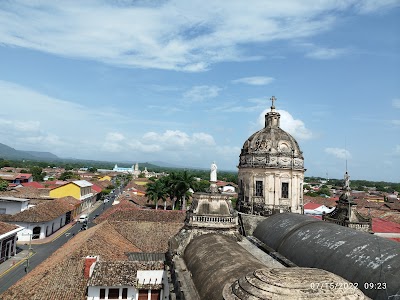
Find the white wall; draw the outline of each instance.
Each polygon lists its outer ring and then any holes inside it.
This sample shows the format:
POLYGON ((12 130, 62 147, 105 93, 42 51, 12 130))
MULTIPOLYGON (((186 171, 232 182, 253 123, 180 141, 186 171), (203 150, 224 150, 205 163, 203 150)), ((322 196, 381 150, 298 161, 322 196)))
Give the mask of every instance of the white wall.
MULTIPOLYGON (((140 284, 144 283, 146 284, 150 283, 154 284, 157 278, 157 284, 163 283, 163 290, 161 290, 161 296, 160 294, 162 300, 169 299, 169 287, 167 275, 167 272, 163 270, 150 270, 142 271, 138 270, 137 275, 140 284)), ((132 299, 137 300, 138 296, 138 290, 134 287, 124 286, 112 287, 92 286, 88 286, 88 295, 87 300, 99 300, 100 292, 100 288, 105 288, 106 292, 105 295, 107 300, 108 292, 108 288, 120 288, 120 300, 122 293, 122 288, 128 288, 128 299, 132 299)), ((150 299, 150 292, 147 298, 150 299)))
POLYGON ((120 295, 119 299, 123 299, 122 296, 122 289, 124 288, 128 288, 128 299, 134 299, 136 300, 138 298, 138 294, 137 290, 133 287, 125 286, 111 287, 93 286, 89 286, 88 289, 88 293, 87 300, 99 300, 100 298, 100 289, 102 288, 106 289, 105 295, 105 299, 108 299, 108 288, 119 288, 120 290, 120 295))
POLYGON ((28 201, 0 201, 0 208, 5 208, 6 210, 6 212, 4 213, 8 214, 13 215, 27 209, 28 207, 28 201))
POLYGON ((16 222, 14 223, 24 228, 22 231, 18 232, 18 240, 21 241, 29 241, 30 239, 30 235, 33 234, 33 229, 38 226, 41 227, 41 230, 39 239, 42 239, 46 237, 46 228, 48 228, 48 235, 50 235, 65 225, 65 221, 66 219, 65 215, 63 215, 51 221, 48 222, 32 223, 16 222), (53 231, 52 232, 52 227, 54 223, 53 231))

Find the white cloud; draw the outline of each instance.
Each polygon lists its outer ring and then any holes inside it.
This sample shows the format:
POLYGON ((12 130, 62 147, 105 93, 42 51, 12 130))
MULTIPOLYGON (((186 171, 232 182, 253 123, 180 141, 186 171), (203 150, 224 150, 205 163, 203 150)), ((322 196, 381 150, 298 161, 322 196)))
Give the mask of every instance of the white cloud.
POLYGON ((133 140, 127 143, 130 148, 130 149, 145 153, 154 153, 162 151, 162 147, 161 146, 156 144, 152 144, 148 145, 149 144, 143 144, 141 141, 137 140, 133 140))
POLYGON ((116 142, 124 140, 125 138, 123 134, 116 132, 112 132, 107 134, 106 139, 107 141, 111 141, 116 142))
POLYGON ((325 148, 325 152, 334 156, 337 158, 342 159, 346 159, 351 158, 351 155, 349 151, 345 149, 339 148, 325 148))
POLYGON ((333 48, 322 48, 316 47, 318 48, 314 48, 307 53, 306 52, 306 57, 317 59, 331 59, 339 57, 348 52, 349 51, 345 49, 333 48))
POLYGON ((274 81, 275 79, 272 77, 256 76, 252 76, 254 77, 245 77, 237 79, 232 81, 232 83, 240 83, 252 85, 267 85, 274 81))
POLYGON ((391 120, 391 123, 397 126, 400 126, 400 120, 391 120))
POLYGON ((365 1, 361 1, 357 3, 355 3, 355 5, 359 10, 362 13, 368 13, 390 8, 395 7, 400 5, 399 1, 397 0, 367 0, 365 1))
POLYGON ((400 155, 400 145, 396 145, 395 150, 396 151, 394 151, 396 155, 400 155))
MULTIPOLYGON (((286 131, 294 137, 298 139, 303 140, 311 139, 313 136, 312 132, 306 127, 303 121, 296 119, 294 119, 292 115, 288 112, 284 110, 276 110, 280 115, 280 127, 286 131)), ((258 123, 263 127, 265 126, 265 114, 270 111, 270 108, 263 110, 258 119, 258 123)))
POLYGON ((398 108, 400 108, 400 99, 393 99, 392 102, 393 107, 398 108))
POLYGON ((213 136, 210 135, 205 133, 194 133, 193 136, 193 142, 196 143, 204 144, 208 146, 213 146, 215 145, 215 141, 213 137, 213 136))
POLYGON ((179 130, 167 130, 163 133, 149 132, 143 135, 142 142, 148 145, 155 144, 161 147, 162 149, 178 151, 184 150, 194 146, 199 147, 210 146, 214 146, 215 144, 214 138, 210 135, 206 133, 194 133, 191 135, 188 134, 179 130))
POLYGON ((216 86, 210 86, 204 85, 202 86, 195 86, 183 94, 183 97, 188 100, 192 102, 199 102, 203 101, 207 99, 211 99, 217 97, 221 88, 220 88, 216 86))
MULTIPOLYGON (((295 0, 267 1, 253 1, 251 5, 244 1, 215 1, 206 5, 200 0, 176 0, 156 2, 146 1, 131 1, 127 2, 95 0, 91 1, 71 1, 65 2, 39 0, 41 1, 3 1, 0 10, 0 44, 27 48, 58 55, 90 59, 112 64, 144 68, 152 68, 189 71, 194 72, 207 70, 211 64, 218 62, 247 60, 261 58, 247 56, 245 45, 251 43, 266 43, 278 40, 291 40, 295 38, 307 38, 330 29, 340 20, 338 16, 343 12, 350 13, 369 13, 397 6, 399 1, 391 0, 337 1, 329 0, 325 1, 313 0, 302 2, 295 0)), ((330 51, 324 53, 320 52, 317 57, 334 55, 330 51)))

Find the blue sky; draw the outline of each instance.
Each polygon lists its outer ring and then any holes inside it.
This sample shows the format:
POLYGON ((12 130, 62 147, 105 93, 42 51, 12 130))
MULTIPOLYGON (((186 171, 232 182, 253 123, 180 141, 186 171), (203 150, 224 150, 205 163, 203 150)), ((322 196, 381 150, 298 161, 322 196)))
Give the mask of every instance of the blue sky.
POLYGON ((265 111, 269 109, 271 95, 277 96, 276 106, 281 115, 281 127, 297 139, 305 156, 306 176, 343 177, 346 158, 351 178, 400 182, 400 2, 392 0, 346 1, 293 0, 269 1, 182 1, 37 1, 1 1, 0 9, 0 142, 21 150, 49 151, 59 156, 112 161, 163 161, 179 165, 208 168, 214 160, 220 169, 235 170, 243 143, 252 133, 262 128, 265 111))

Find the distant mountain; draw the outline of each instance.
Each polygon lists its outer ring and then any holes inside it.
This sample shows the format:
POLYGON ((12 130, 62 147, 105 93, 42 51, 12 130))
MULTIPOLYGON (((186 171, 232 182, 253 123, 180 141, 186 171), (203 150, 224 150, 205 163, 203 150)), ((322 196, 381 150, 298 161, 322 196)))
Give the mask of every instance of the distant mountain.
POLYGON ((50 152, 46 152, 32 151, 22 151, 29 154, 30 154, 35 157, 39 159, 48 160, 60 160, 60 158, 54 154, 50 152))
POLYGON ((59 158, 55 155, 49 152, 27 151, 25 151, 17 150, 4 144, 0 143, 0 158, 6 159, 21 160, 25 159, 26 160, 58 160, 59 158))
POLYGON ((175 165, 173 164, 160 161, 152 161, 148 163, 151 164, 161 167, 172 168, 187 168, 183 166, 175 165))

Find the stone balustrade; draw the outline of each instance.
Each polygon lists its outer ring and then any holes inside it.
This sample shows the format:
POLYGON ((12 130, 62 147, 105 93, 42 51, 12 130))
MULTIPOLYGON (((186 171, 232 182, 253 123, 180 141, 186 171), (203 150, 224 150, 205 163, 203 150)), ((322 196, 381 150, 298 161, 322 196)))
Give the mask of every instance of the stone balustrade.
POLYGON ((191 216, 191 220, 192 222, 209 223, 225 223, 236 224, 235 219, 234 217, 210 216, 191 216))

